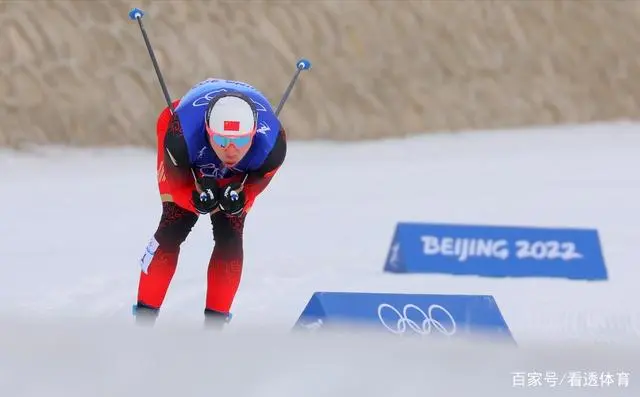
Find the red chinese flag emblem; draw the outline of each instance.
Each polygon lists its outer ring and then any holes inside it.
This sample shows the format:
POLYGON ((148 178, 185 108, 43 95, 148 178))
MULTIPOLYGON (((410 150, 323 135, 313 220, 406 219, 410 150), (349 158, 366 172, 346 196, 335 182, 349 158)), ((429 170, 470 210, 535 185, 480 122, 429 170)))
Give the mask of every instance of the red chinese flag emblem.
POLYGON ((238 121, 224 121, 224 125, 223 127, 224 131, 233 131, 238 132, 240 128, 240 122, 238 121))

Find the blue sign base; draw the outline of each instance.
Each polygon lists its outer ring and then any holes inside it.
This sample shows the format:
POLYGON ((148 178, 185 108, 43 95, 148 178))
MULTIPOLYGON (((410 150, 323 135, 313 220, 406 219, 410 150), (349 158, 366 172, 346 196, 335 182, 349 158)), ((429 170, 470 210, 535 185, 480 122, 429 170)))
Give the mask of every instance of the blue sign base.
POLYGON ((402 335, 417 335, 439 337, 489 336, 514 341, 511 333, 493 297, 486 295, 448 295, 342 292, 315 292, 310 299, 295 325, 293 329, 312 331, 353 326, 366 326, 368 330, 381 331, 391 334, 402 335))

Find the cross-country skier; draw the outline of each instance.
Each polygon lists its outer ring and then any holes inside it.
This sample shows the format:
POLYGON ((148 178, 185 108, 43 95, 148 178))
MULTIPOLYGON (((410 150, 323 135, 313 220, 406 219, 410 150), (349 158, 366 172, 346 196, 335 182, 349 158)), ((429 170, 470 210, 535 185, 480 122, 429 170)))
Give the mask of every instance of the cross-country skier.
POLYGON ((175 115, 167 108, 159 115, 156 128, 158 141, 157 160, 157 176, 162 205, 162 213, 159 224, 140 261, 141 268, 137 300, 134 310, 137 320, 154 322, 158 314, 177 266, 180 248, 201 215, 208 214, 212 222, 214 246, 208 265, 206 299, 204 306, 205 324, 221 326, 230 320, 230 310, 240 282, 243 265, 243 230, 245 219, 256 198, 268 185, 284 161, 286 154, 286 134, 266 97, 253 87, 242 82, 216 79, 207 79, 193 86, 181 99, 174 102, 175 115))

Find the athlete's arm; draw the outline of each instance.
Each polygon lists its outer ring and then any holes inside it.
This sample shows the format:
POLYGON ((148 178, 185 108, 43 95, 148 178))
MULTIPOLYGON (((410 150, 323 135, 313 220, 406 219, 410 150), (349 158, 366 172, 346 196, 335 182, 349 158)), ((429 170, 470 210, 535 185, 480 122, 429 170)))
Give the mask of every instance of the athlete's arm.
POLYGON ((169 178, 179 184, 193 179, 188 149, 181 124, 176 111, 171 117, 163 143, 164 147, 164 160, 165 172, 169 178))
POLYGON ((271 151, 259 169, 253 171, 249 173, 245 182, 243 190, 245 192, 246 202, 251 203, 259 194, 263 192, 279 169, 284 162, 286 155, 287 149, 286 132, 282 126, 279 131, 274 145, 271 151))

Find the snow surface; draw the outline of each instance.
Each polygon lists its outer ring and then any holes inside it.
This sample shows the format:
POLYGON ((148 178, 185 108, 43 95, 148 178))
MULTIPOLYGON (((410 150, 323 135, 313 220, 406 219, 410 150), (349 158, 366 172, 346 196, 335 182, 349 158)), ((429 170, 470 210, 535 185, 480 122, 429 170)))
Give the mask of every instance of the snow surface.
POLYGON ((222 335, 202 331, 206 267, 212 246, 209 218, 203 216, 183 246, 179 267, 154 330, 133 327, 130 308, 135 298, 139 272, 138 261, 160 218, 160 202, 155 181, 155 153, 137 149, 99 149, 37 148, 22 152, 0 151, 0 236, 0 396, 209 396, 219 394, 238 396, 398 396, 503 394, 566 395, 570 387, 513 389, 512 371, 631 371, 629 388, 581 388, 580 395, 639 395, 634 372, 640 365, 640 308, 638 226, 640 222, 640 125, 627 123, 508 131, 458 133, 362 143, 292 142, 285 166, 253 208, 245 228, 245 271, 233 310, 235 319, 222 335), (531 279, 486 279, 478 277, 386 274, 381 271, 396 222, 400 220, 513 225, 596 227, 600 232, 610 278, 608 282, 531 279), (293 337, 289 332, 313 292, 318 290, 482 294, 493 294, 519 346, 517 350, 494 346, 469 347, 344 335, 293 337))

